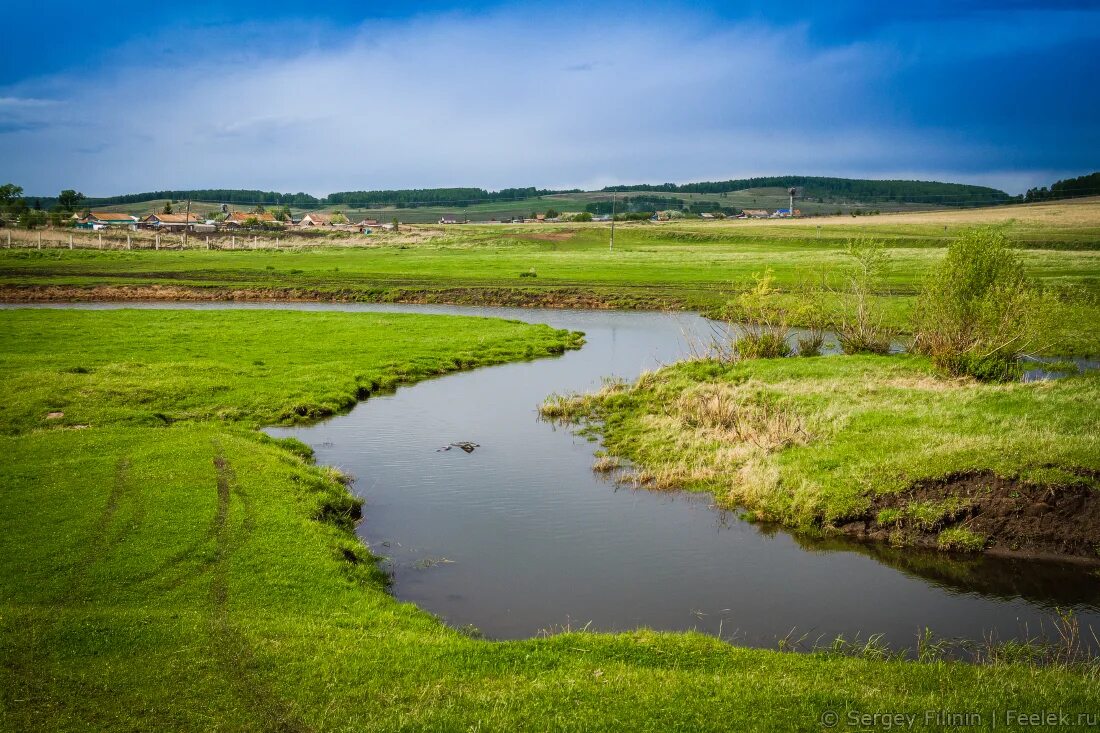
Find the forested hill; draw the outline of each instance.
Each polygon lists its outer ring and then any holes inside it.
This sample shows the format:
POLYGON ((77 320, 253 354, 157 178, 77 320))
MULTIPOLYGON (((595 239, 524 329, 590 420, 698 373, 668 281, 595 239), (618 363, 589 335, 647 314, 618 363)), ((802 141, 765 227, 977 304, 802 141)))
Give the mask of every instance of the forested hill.
MULTIPOLYGON (((797 187, 799 198, 865 203, 891 202, 954 206, 988 205, 1020 200, 998 189, 965 184, 919 181, 854 179, 806 176, 774 176, 711 182, 622 185, 605 187, 601 192, 649 192, 719 194, 749 189, 797 187)), ((89 197, 83 201, 85 206, 106 206, 162 200, 182 201, 188 200, 236 205, 287 205, 304 209, 336 205, 357 208, 376 206, 394 206, 400 208, 415 208, 419 206, 459 206, 524 200, 548 195, 581 193, 581 189, 555 190, 531 187, 502 189, 495 191, 471 187, 348 191, 317 197, 311 194, 239 189, 164 190, 107 197, 89 197)))
POLYGON ((305 193, 283 193, 268 191, 237 189, 194 189, 190 190, 165 190, 105 197, 89 197, 84 200, 86 206, 106 206, 139 203, 158 200, 182 201, 189 199, 197 201, 246 205, 251 204, 285 204, 297 206, 323 205, 324 200, 305 193))
POLYGON ((1100 171, 1089 174, 1074 178, 1059 180, 1049 187, 1035 188, 1029 189, 1024 197, 1027 202, 1100 195, 1100 171))
POLYGON ((425 205, 458 205, 500 201, 513 201, 560 193, 578 193, 580 189, 564 190, 537 189, 532 188, 511 188, 493 191, 477 188, 440 188, 336 192, 323 197, 316 197, 306 193, 282 193, 271 191, 232 189, 165 190, 106 197, 90 197, 84 200, 86 206, 108 206, 160 200, 182 201, 189 199, 196 201, 245 205, 261 204, 280 205, 284 204, 303 208, 342 205, 354 207, 388 205, 409 208, 425 205))
POLYGON ((796 187, 800 198, 838 199, 871 203, 885 201, 954 205, 994 204, 1015 200, 1009 194, 994 188, 964 184, 927 181, 856 179, 811 176, 776 176, 681 184, 645 184, 604 187, 605 192, 650 191, 685 193, 725 193, 747 189, 780 187, 785 188, 796 187))

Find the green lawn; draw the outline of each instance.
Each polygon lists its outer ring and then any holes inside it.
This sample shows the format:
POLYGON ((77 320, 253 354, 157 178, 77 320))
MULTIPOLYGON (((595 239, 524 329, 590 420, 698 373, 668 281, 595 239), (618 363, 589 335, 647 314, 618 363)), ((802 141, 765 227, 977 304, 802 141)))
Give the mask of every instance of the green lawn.
POLYGON ((906 712, 923 719, 924 710, 1095 710, 1100 702, 1096 678, 1084 672, 1009 664, 978 666, 940 661, 921 663, 740 649, 697 634, 573 634, 505 644, 472 638, 387 595, 383 578, 352 531, 357 506, 333 472, 309 465, 298 446, 264 438, 253 426, 272 420, 293 420, 345 406, 360 392, 480 363, 550 355, 576 344, 576 337, 545 327, 482 319, 366 314, 172 311, 36 311, 0 310, 0 448, 4 455, 0 500, 0 730, 647 730, 816 729, 823 712, 906 712))

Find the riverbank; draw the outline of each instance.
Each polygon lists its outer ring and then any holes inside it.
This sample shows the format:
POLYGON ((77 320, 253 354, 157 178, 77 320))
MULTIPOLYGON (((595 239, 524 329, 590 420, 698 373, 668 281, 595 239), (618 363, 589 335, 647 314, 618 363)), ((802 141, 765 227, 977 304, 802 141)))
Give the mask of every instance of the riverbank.
POLYGON ((495 320, 361 314, 3 311, 2 352, 5 474, 0 539, 0 722, 16 730, 271 728, 291 729, 544 729, 548 719, 561 729, 677 730, 814 727, 824 711, 990 710, 994 700, 1014 709, 1088 711, 1097 707, 1096 680, 1082 669, 1006 663, 977 667, 930 656, 925 663, 886 660, 873 644, 865 654, 788 654, 736 648, 699 634, 565 634, 522 642, 492 643, 449 628, 413 606, 393 600, 369 553, 350 533, 358 508, 333 471, 311 466, 299 444, 269 440, 251 428, 274 419, 304 420, 296 406, 336 409, 363 387, 410 381, 475 363, 556 353, 576 338, 551 329, 495 320))
POLYGON ((726 506, 745 508, 754 519, 818 533, 839 533, 896 544, 1037 558, 1055 557, 1100 564, 1100 376, 1093 372, 1052 381, 997 385, 938 378, 925 359, 913 356, 754 359, 733 364, 690 360, 644 375, 633 384, 612 382, 596 393, 553 398, 541 407, 545 417, 582 423, 602 438, 608 454, 597 461, 597 470, 622 473, 621 480, 655 489, 685 489, 711 492, 726 506), (628 459, 633 467, 621 467, 615 457, 628 459))

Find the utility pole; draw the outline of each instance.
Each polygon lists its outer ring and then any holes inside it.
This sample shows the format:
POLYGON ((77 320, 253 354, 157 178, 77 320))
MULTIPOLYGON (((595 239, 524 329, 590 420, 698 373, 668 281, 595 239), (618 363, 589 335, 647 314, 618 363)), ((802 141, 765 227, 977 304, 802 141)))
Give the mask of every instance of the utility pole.
POLYGON ((611 224, 609 248, 609 252, 613 252, 614 240, 615 225, 616 205, 617 195, 613 193, 612 207, 611 224))
POLYGON ((185 220, 184 224, 182 245, 183 249, 186 249, 188 227, 190 223, 190 217, 191 201, 189 197, 187 201, 185 220))

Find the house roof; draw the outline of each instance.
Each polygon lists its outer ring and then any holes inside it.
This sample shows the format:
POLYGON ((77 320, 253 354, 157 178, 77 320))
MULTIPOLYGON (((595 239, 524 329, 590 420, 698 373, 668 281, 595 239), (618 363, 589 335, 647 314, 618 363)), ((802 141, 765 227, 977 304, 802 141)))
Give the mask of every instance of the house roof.
POLYGON ((331 223, 330 218, 328 215, 315 212, 310 212, 302 216, 301 222, 308 219, 315 224, 327 224, 331 223))
POLYGON ((745 215, 750 216, 766 216, 770 213, 766 210, 760 209, 745 209, 741 212, 745 215))
POLYGON ((228 222, 243 223, 251 219, 261 222, 272 222, 276 221, 274 215, 268 212, 259 213, 243 212, 230 212, 225 221, 228 222))
POLYGON ((90 212, 89 217, 101 221, 128 221, 132 222, 138 220, 133 216, 128 214, 117 212, 94 212, 90 212))
POLYGON ((176 223, 180 224, 189 223, 198 223, 200 220, 197 214, 175 214, 155 213, 146 217, 144 221, 156 220, 162 223, 176 223))

